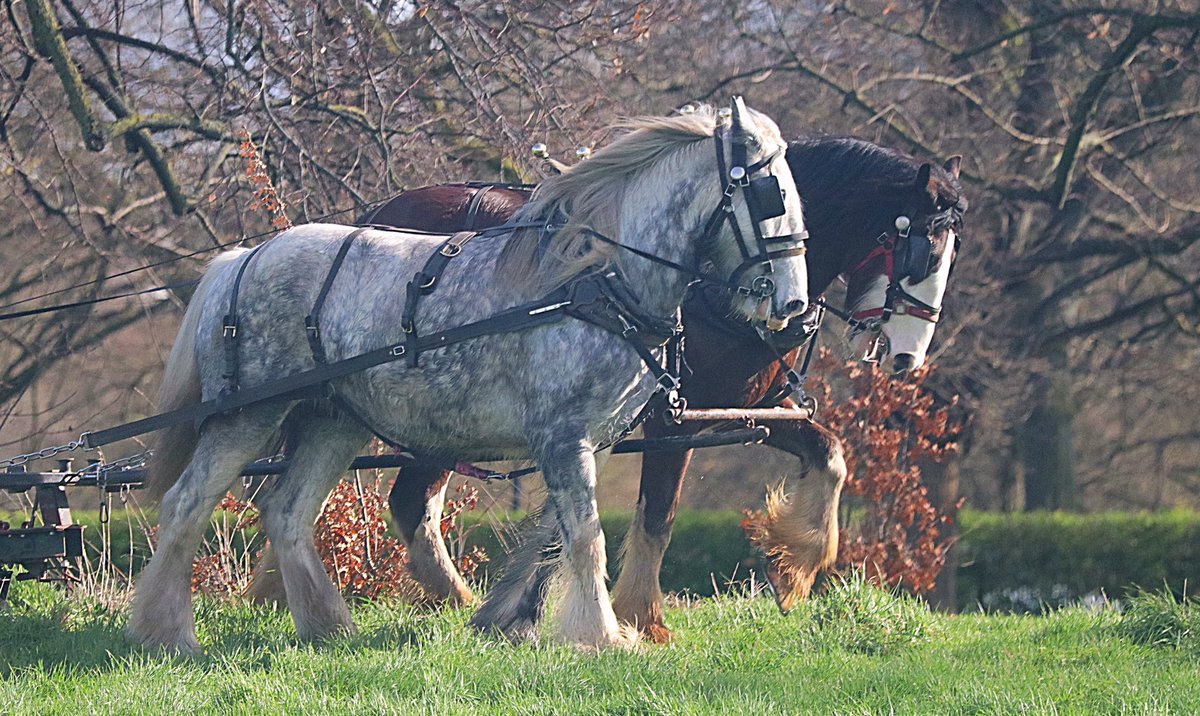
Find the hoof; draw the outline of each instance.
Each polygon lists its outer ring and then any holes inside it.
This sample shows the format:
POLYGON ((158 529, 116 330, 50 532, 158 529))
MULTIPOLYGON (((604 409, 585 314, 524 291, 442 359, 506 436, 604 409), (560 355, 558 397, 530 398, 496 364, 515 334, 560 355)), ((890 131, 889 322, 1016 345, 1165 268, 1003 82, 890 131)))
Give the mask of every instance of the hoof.
POLYGON ((585 652, 597 652, 612 649, 635 651, 640 641, 640 635, 637 629, 627 624, 619 624, 616 629, 605 633, 580 635, 560 634, 558 638, 561 642, 568 643, 585 652))
POLYGON ((669 644, 674 638, 673 632, 661 622, 648 624, 639 629, 644 639, 655 644, 669 644))
POLYGON ((631 650, 635 648, 641 639, 638 631, 634 626, 612 620, 603 620, 601 624, 586 626, 576 623, 573 628, 565 628, 562 624, 555 639, 562 643, 568 643, 586 651, 599 651, 613 648, 631 650))
POLYGON ((300 639, 311 642, 321 642, 332 639, 357 633, 357 629, 352 623, 350 624, 316 628, 310 627, 303 630, 297 629, 297 633, 300 639))
POLYGON ((344 613, 336 613, 325 620, 314 620, 310 619, 302 621, 293 616, 298 636, 303 640, 316 642, 356 633, 357 630, 351 618, 348 610, 342 604, 344 613))
POLYGON ((169 638, 162 635, 146 634, 130 625, 125 631, 127 638, 149 650, 162 652, 173 655, 188 657, 195 657, 203 655, 204 651, 194 634, 184 634, 173 638, 169 638))
POLYGON ((819 570, 813 567, 793 565, 778 557, 771 557, 765 575, 772 594, 780 611, 786 615, 800 602, 807 599, 810 595, 819 570))
POLYGON ((473 606, 479 601, 472 591, 464 585, 459 589, 454 589, 447 593, 440 593, 432 592, 422 585, 418 589, 418 594, 413 597, 413 601, 424 606, 436 608, 459 608, 473 606))

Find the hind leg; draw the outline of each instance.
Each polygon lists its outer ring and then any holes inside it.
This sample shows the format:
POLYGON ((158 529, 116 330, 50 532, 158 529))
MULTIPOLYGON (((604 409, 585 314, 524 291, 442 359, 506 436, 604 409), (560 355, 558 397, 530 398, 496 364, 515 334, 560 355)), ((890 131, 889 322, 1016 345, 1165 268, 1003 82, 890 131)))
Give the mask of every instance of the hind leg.
POLYGON ((790 609, 797 601, 808 597, 817 575, 836 561, 838 546, 838 506, 847 471, 840 440, 828 430, 810 421, 765 422, 772 429, 767 444, 798 456, 802 462, 802 478, 769 493, 764 519, 751 524, 751 541, 765 552, 770 561, 767 575, 775 589, 781 608, 790 609))
POLYGON ((486 599, 471 620, 471 625, 487 633, 496 634, 515 642, 537 641, 537 628, 544 615, 550 580, 554 573, 560 557, 555 513, 552 505, 546 504, 533 523, 527 526, 510 555, 499 578, 489 591, 486 599))
POLYGON ((400 469, 389 496, 389 505, 393 520, 408 549, 409 570, 431 600, 458 606, 472 603, 475 597, 460 575, 451 558, 441 531, 441 523, 450 473, 432 465, 416 463, 400 469))
POLYGON ((330 493, 357 454, 369 441, 370 433, 357 424, 338 417, 310 414, 297 421, 295 448, 288 471, 277 479, 258 499, 262 512, 263 525, 278 559, 278 573, 283 583, 289 609, 301 638, 314 639, 353 629, 350 613, 339 591, 329 578, 313 542, 314 523, 330 493))
POLYGON ((193 561, 213 509, 245 465, 257 456, 282 421, 286 406, 258 406, 233 415, 212 417, 204 426, 191 461, 178 481, 166 494, 162 501, 155 553, 138 580, 127 631, 132 639, 142 644, 187 653, 199 653, 191 600, 193 561))
POLYGON ((249 582, 243 595, 256 604, 268 604, 279 607, 286 603, 286 594, 279 566, 277 554, 269 541, 258 554, 253 566, 249 582))

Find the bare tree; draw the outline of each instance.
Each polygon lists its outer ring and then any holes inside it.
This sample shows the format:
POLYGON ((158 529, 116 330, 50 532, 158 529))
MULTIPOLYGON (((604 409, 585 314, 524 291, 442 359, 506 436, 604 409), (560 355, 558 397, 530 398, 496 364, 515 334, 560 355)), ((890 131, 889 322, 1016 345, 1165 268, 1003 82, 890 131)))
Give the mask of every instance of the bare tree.
MULTIPOLYGON (((666 112, 683 102, 744 92, 794 134, 855 134, 937 159, 960 153, 973 206, 946 317, 937 337, 938 390, 960 394, 975 417, 973 447, 963 466, 963 487, 983 506, 1039 507, 1194 504, 1200 452, 1193 430, 1200 391, 1189 374, 1200 358, 1198 151, 1200 10, 1194 0, 1160 2, 845 0, 827 3, 721 2, 335 2, 309 6, 275 0, 101 3, 88 0, 7 0, 0 24, 0 188, 6 221, 0 228, 0 313, 192 279, 212 247, 270 231, 238 154, 242 130, 261 148, 268 172, 294 220, 341 219, 403 187, 454 179, 532 180, 525 147, 545 139, 559 152, 603 139, 595 131, 621 113, 666 112), (79 284, 63 294, 15 305, 17 301, 79 284)), ((144 394, 157 363, 153 349, 168 341, 183 288, 60 313, 0 321, 0 405, 25 417, 5 427, 2 442, 66 432, 100 409, 109 419, 149 409, 144 394)))

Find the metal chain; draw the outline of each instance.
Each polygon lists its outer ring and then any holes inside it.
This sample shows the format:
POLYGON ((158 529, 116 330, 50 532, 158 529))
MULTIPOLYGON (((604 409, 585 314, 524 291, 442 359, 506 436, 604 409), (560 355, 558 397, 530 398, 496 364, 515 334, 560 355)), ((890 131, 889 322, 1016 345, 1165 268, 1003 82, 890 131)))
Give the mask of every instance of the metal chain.
MULTIPOLYGON (((107 489, 107 477, 109 473, 128 468, 139 468, 144 466, 153 452, 146 451, 107 463, 102 462, 89 466, 87 471, 95 474, 97 478, 96 484, 100 500, 99 521, 101 525, 107 525, 111 519, 112 505, 112 492, 107 489)), ((129 485, 123 485, 120 490, 122 504, 126 504, 129 485)))
POLYGON ((110 472, 130 468, 137 468, 144 467, 153 453, 152 451, 147 451, 139 453, 107 463, 102 462, 89 467, 85 472, 95 472, 99 475, 105 475, 110 472))
POLYGON ((35 452, 17 455, 0 461, 0 470, 23 465, 35 460, 52 458, 62 454, 76 451, 85 448, 87 433, 83 433, 78 439, 62 445, 44 448, 35 452))

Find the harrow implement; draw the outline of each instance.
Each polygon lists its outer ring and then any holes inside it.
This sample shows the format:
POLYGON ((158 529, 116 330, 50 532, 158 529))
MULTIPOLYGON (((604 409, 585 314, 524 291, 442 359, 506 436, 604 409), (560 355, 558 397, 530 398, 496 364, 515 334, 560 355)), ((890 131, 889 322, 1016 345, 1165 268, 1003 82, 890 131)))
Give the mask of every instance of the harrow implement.
MULTIPOLYGON (((108 463, 93 459, 81 470, 74 469, 72 459, 58 457, 56 469, 42 472, 27 469, 31 462, 89 447, 86 433, 80 440, 53 450, 52 456, 32 453, 0 462, 6 468, 0 475, 0 490, 14 495, 33 491, 34 513, 17 527, 0 520, 0 606, 5 604, 13 580, 62 581, 69 584, 77 579, 84 550, 84 525, 74 522, 68 500, 68 488, 96 488, 102 496, 141 488, 145 484, 148 452, 108 463)), ((806 409, 754 409, 683 410, 682 420, 718 423, 710 430, 696 435, 649 438, 628 438, 614 445, 615 454, 759 444, 769 437, 770 429, 756 421, 806 419, 811 415, 806 409)), ((419 460, 410 454, 361 455, 350 464, 349 470, 402 468, 419 460)), ((240 474, 246 478, 283 474, 290 464, 286 456, 276 456, 249 463, 240 474)), ((482 480, 507 480, 538 471, 534 466, 503 472, 492 472, 461 463, 445 467, 482 480)))

